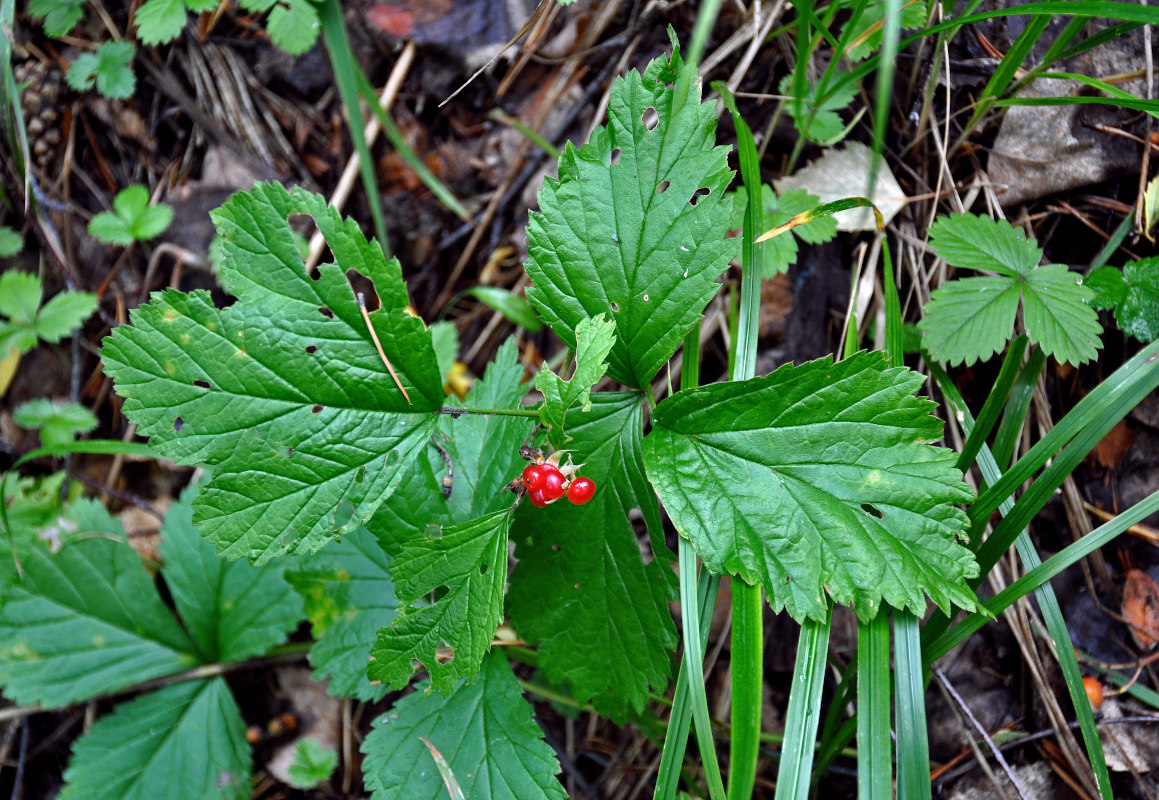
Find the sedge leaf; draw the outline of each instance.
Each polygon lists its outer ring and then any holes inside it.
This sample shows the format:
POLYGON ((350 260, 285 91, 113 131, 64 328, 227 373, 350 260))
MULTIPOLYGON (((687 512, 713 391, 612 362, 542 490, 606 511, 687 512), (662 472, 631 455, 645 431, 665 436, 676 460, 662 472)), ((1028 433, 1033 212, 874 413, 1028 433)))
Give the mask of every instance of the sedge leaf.
POLYGON ((569 428, 572 438, 566 443, 576 462, 584 465, 579 472, 596 480, 596 494, 584 505, 576 506, 564 500, 540 509, 523 502, 517 511, 512 533, 518 563, 512 574, 507 608, 520 636, 538 644, 539 665, 553 682, 569 686, 578 701, 591 700, 600 711, 620 721, 644 708, 650 688, 662 691, 667 685, 677 638, 668 603, 676 599, 676 576, 671 564, 675 558, 664 542, 656 498, 645 477, 641 456, 642 402, 639 393, 599 393, 592 398, 592 410, 569 428), (639 508, 647 524, 653 558, 645 564, 629 511, 639 508))
POLYGON ((380 716, 363 744, 365 780, 374 800, 441 800, 448 795, 429 748, 421 740, 426 739, 445 756, 466 797, 494 800, 562 800, 567 796, 555 776, 559 769, 553 750, 543 740, 543 734, 535 724, 532 707, 524 700, 518 683, 505 657, 495 652, 484 660, 476 683, 458 686, 449 696, 417 691, 401 699, 392 710, 380 716))
POLYGON ((511 512, 505 509, 464 524, 445 528, 437 535, 424 536, 405 543, 391 568, 401 609, 391 626, 380 631, 371 653, 373 660, 367 672, 370 677, 398 690, 406 686, 413 674, 415 660, 425 666, 431 677, 432 687, 449 696, 460 678, 474 679, 503 615, 503 600, 507 577, 507 546, 511 512), (444 590, 432 603, 415 607, 411 605, 435 590, 444 590), (449 656, 438 652, 439 647, 449 647, 454 652, 449 656))
POLYGON ((193 523, 192 503, 202 487, 199 483, 186 488, 168 512, 161 529, 161 555, 164 563, 163 574, 185 626, 205 662, 233 662, 264 654, 269 648, 282 642, 303 617, 302 601, 285 580, 281 563, 256 567, 244 562, 229 562, 216 556, 213 547, 202 539, 193 523))
POLYGON ((1096 292, 1096 299, 1091 302, 1094 307, 1102 309, 1114 309, 1116 323, 1120 330, 1146 344, 1159 338, 1159 258, 1149 258, 1127 263, 1121 270, 1113 267, 1102 267, 1092 272, 1083 284, 1096 292))
POLYGON ((529 256, 526 267, 533 284, 526 293, 544 321, 571 347, 576 343, 576 329, 582 320, 609 312, 616 325, 616 342, 609 355, 609 375, 636 389, 646 386, 672 354, 718 288, 716 281, 736 252, 740 241, 725 239, 731 208, 722 198, 733 173, 727 168, 727 147, 715 147, 716 104, 699 102, 699 82, 690 99, 673 115, 674 93, 664 82, 674 82, 683 66, 679 55, 653 60, 643 76, 634 71, 616 81, 610 92, 607 127, 596 128, 588 144, 577 150, 570 142, 559 160, 559 179, 546 178, 539 195, 540 212, 531 214, 527 230, 529 256))
POLYGON ((315 640, 309 658, 316 680, 327 680, 327 691, 334 695, 368 701, 381 699, 388 688, 371 684, 366 675, 366 664, 379 629, 388 626, 395 617, 397 606, 393 583, 390 577, 390 558, 385 554, 374 535, 363 527, 331 543, 318 552, 292 562, 287 571, 287 579, 303 597, 315 640))
POLYGON ((738 575, 749 584, 762 584, 775 611, 785 607, 796 620, 825 620, 829 603, 852 604, 861 620, 873 619, 884 601, 898 609, 908 608, 921 615, 927 593, 942 608, 975 608, 974 596, 965 583, 979 571, 971 552, 954 540, 965 529, 966 515, 955 505, 972 499, 951 450, 930 445, 941 436, 942 422, 930 414, 935 404, 914 396, 924 377, 903 367, 888 368, 882 354, 862 352, 835 364, 830 357, 798 366, 785 365, 767 377, 680 391, 657 407, 643 450, 649 476, 680 535, 688 537, 710 570, 738 575))
POLYGON ((103 367, 125 400, 124 412, 165 456, 182 462, 214 465, 213 478, 194 503, 194 522, 221 555, 263 563, 283 553, 305 554, 362 524, 391 493, 432 431, 444 395, 428 328, 405 311, 408 301, 397 260, 387 261, 378 245, 369 243, 353 221, 343 220, 322 198, 298 188, 291 193, 278 184, 258 184, 252 192, 239 192, 212 214, 222 240, 219 280, 238 301, 222 311, 214 307, 207 292, 155 294, 103 343, 103 367), (339 263, 322 265, 314 276, 307 275, 286 218, 303 213, 313 216, 339 263), (410 398, 408 402, 381 360, 345 273, 354 268, 373 282, 381 307, 369 315, 379 341, 410 398))
POLYGON ((8 698, 20 703, 37 702, 50 707, 62 706, 193 666, 199 661, 194 644, 165 605, 135 551, 125 541, 117 523, 95 502, 77 501, 61 524, 73 537, 56 553, 51 553, 40 540, 18 542, 17 552, 4 554, 0 575, 5 583, 0 598, 0 684, 8 698), (14 561, 19 560, 20 574, 15 570, 14 561))
POLYGON ((59 800, 152 800, 162 797, 172 800, 243 800, 250 795, 251 753, 245 738, 245 722, 223 678, 218 678, 175 684, 120 705, 76 741, 59 800))
POLYGON ((541 421, 547 429, 563 432, 566 415, 570 408, 578 403, 583 413, 591 410, 590 390, 608 369, 605 360, 615 343, 615 324, 602 314, 595 318, 581 321, 576 328, 577 345, 575 370, 572 378, 566 381, 556 374, 545 364, 536 377, 536 387, 545 396, 539 412, 541 421))

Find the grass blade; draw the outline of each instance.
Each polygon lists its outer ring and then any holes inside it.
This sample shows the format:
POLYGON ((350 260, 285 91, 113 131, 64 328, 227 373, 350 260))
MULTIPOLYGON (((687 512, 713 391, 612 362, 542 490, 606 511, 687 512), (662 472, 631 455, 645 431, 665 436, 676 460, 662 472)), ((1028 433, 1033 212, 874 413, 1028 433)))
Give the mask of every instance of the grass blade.
POLYGON ((823 623, 807 620, 801 628, 784 731, 784 738, 774 800, 804 800, 808 799, 818 723, 832 613, 823 623))
POLYGON ((893 620, 895 639, 895 711, 897 742, 897 800, 931 800, 929 749, 925 705, 925 680, 921 652, 920 621, 911 612, 895 611, 893 620))
POLYGON ((1020 335, 1011 342, 999 374, 978 416, 978 420, 969 434, 957 463, 957 468, 965 472, 972 466, 978 453, 996 424, 1021 369, 1022 359, 1028 344, 1028 338, 1024 335, 1020 335))
POLYGON ((1045 365, 1046 355, 1038 348, 1034 348, 1014 384, 1007 402, 1002 422, 995 436, 994 445, 991 449, 997 463, 1004 469, 1011 464, 1016 445, 1030 406, 1038 379, 1045 365))
POLYGON ((857 740, 858 762, 858 800, 892 800, 892 759, 890 729, 891 680, 889 643, 890 637, 888 609, 884 608, 869 623, 859 623, 857 655, 858 671, 858 721, 857 740))

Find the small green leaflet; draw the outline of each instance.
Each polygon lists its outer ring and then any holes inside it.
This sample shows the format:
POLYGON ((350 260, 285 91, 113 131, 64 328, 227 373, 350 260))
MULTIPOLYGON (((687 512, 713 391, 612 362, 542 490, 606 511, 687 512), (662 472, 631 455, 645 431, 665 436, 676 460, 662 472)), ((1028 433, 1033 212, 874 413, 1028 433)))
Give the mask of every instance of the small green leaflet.
POLYGON ((223 310, 215 308, 208 293, 157 292, 103 343, 103 367, 125 400, 124 411, 159 452, 182 463, 214 465, 213 478, 194 503, 194 523, 223 556, 263 563, 284 553, 305 554, 364 523, 392 492, 435 427, 443 393, 430 333, 422 321, 406 313, 407 295, 397 260, 386 261, 379 246, 368 242, 353 220, 345 220, 320 197, 296 188, 292 193, 277 184, 257 184, 252 192, 238 192, 212 215, 221 238, 220 281, 238 301, 223 310), (337 260, 308 276, 286 219, 294 213, 313 216, 337 260), (412 400, 408 402, 381 361, 345 272, 354 268, 373 282, 381 307, 369 315, 379 341, 412 400))
POLYGON ((374 535, 363 527, 335 541, 330 542, 319 552, 291 561, 287 570, 287 578, 306 601, 306 611, 315 641, 309 656, 316 680, 328 680, 327 691, 334 695, 367 701, 380 700, 387 690, 384 686, 371 684, 365 673, 371 647, 375 643, 378 630, 391 624, 398 606, 390 573, 390 558, 385 554, 374 535))
MULTIPOLYGON (((882 38, 882 24, 884 20, 886 3, 882 2, 870 2, 865 7, 853 30, 849 32, 847 23, 842 29, 841 35, 844 40, 847 36, 851 46, 843 55, 852 61, 864 60, 881 46, 882 38)), ((924 0, 911 0, 902 4, 900 28, 904 30, 921 27, 925 22, 928 12, 928 2, 924 0)), ((838 4, 845 7, 854 7, 858 3, 846 1, 838 4)))
POLYGON ((491 286, 479 286, 466 290, 466 294, 473 296, 489 307, 498 312, 509 321, 524 328, 529 332, 534 333, 542 330, 543 324, 536 315, 534 310, 525 299, 504 288, 491 286))
POLYGON ((28 12, 30 16, 42 20, 46 34, 51 37, 58 38, 69 33, 76 24, 83 16, 84 0, 32 0, 28 5, 28 12))
MULTIPOLYGON (((785 270, 796 261, 798 250, 797 238, 809 244, 821 244, 832 240, 837 232, 835 219, 831 216, 826 216, 794 228, 790 231, 755 245, 763 252, 764 277, 771 277, 785 270)), ((763 214, 757 233, 770 230, 787 222, 797 215, 821 205, 819 198, 801 189, 789 189, 778 197, 770 185, 761 185, 763 214)), ((748 204, 747 195, 744 191, 729 192, 734 204, 730 227, 738 230, 743 229, 744 217, 748 204)))
POLYGON ((775 611, 785 607, 796 620, 826 618, 829 595, 836 604, 852 604, 861 620, 873 619, 884 602, 922 614, 927 593, 946 612, 953 606, 972 610, 976 602, 965 581, 979 572, 970 550, 955 542, 968 521, 957 505, 974 497, 955 465, 956 453, 930 444, 941 437, 942 422, 930 414, 935 404, 913 396, 925 379, 907 368, 887 368, 881 354, 862 352, 835 364, 830 357, 798 366, 785 365, 767 377, 680 391, 657 407, 643 450, 647 472, 680 535, 688 537, 708 568, 763 585, 775 611))
POLYGON ((28 429, 40 430, 41 443, 46 446, 73 441, 77 434, 86 433, 96 428, 98 421, 91 411, 79 403, 65 403, 58 405, 45 398, 39 398, 22 404, 13 411, 12 419, 18 426, 28 429))
POLYGON ((919 326, 925 347, 935 359, 953 364, 964 362, 968 365, 999 352, 1012 337, 1020 300, 1024 323, 1030 340, 1059 361, 1077 365, 1093 359, 1101 346, 1099 318, 1090 304, 1095 292, 1082 285, 1080 277, 1060 264, 1037 266, 1043 251, 1008 223, 968 213, 939 219, 930 229, 931 246, 954 267, 996 272, 1000 275, 952 280, 933 292, 919 326))
POLYGON ((261 12, 270 11, 266 27, 271 39, 275 45, 293 55, 299 55, 307 51, 316 41, 320 31, 320 22, 318 10, 310 0, 284 0, 280 3, 273 0, 241 0, 240 5, 248 11, 261 12))
POLYGON ((566 381, 556 374, 545 364, 536 376, 536 386, 545 398, 539 412, 541 421, 546 428, 563 433, 567 411, 578 402, 582 411, 586 413, 591 409, 590 389, 606 374, 607 366, 605 359, 615 344, 615 324, 602 314, 592 319, 582 320, 576 328, 577 341, 575 370, 572 378, 566 381))
POLYGON ((172 685, 119 705, 114 712, 101 718, 73 745, 73 756, 64 776, 66 784, 58 800, 243 800, 250 796, 251 754, 245 738, 245 723, 227 685, 221 677, 172 685))
POLYGON ((186 488, 168 512, 161 529, 161 554, 165 580, 186 628, 206 663, 240 661, 263 654, 286 639, 304 616, 302 600, 283 577, 284 564, 269 564, 257 568, 245 562, 228 562, 215 555, 213 547, 202 539, 192 521, 192 502, 202 487, 199 483, 186 488))
POLYGON ((78 56, 66 73, 66 80, 71 88, 79 92, 95 87, 101 95, 114 99, 127 99, 133 96, 136 86, 136 78, 130 66, 137 50, 131 42, 123 41, 106 41, 99 46, 95 53, 86 53, 78 56))
POLYGON ((4 552, 0 576, 5 581, 0 598, 0 685, 9 699, 21 703, 40 703, 47 707, 61 707, 146 680, 186 669, 199 663, 196 647, 160 598, 136 551, 125 542, 123 531, 97 503, 80 500, 67 511, 58 527, 71 538, 56 555, 49 552, 41 540, 21 538, 17 554, 23 577, 16 575, 12 551, 4 552))
POLYGON ((151 206, 148 189, 142 185, 132 185, 120 191, 114 199, 113 212, 102 212, 93 217, 88 227, 90 233, 104 243, 125 246, 137 241, 147 241, 161 234, 171 224, 174 214, 172 207, 164 204, 151 206))
MULTIPOLYGON (((818 103, 816 99, 816 87, 811 87, 807 96, 792 100, 786 104, 786 109, 798 129, 805 138, 813 142, 828 145, 836 144, 846 135, 846 129, 843 120, 836 112, 844 109, 855 99, 858 89, 857 81, 849 81, 823 102, 818 103)), ((783 78, 780 85, 780 92, 793 98, 793 77, 790 73, 783 78)), ((829 83, 834 84, 847 74, 839 70, 832 77, 829 83)))
POLYGON ((467 685, 461 683, 447 696, 419 690, 401 699, 392 710, 377 718, 363 745, 365 782, 374 800, 443 800, 448 797, 438 768, 423 739, 429 740, 448 761, 449 766, 466 797, 493 800, 563 800, 567 796, 555 776, 560 770, 552 748, 543 741, 543 735, 535 723, 532 706, 525 701, 512 669, 500 653, 493 653, 483 661, 477 682, 467 685))
POLYGON ((1092 305, 1099 309, 1114 309, 1116 323, 1120 330, 1146 344, 1159 338, 1159 257, 1128 262, 1121 270, 1113 267, 1102 267, 1092 272, 1083 284, 1097 293, 1092 305))
POLYGON ((14 256, 21 252, 23 248, 23 239, 20 234, 8 226, 0 225, 0 258, 6 258, 14 256))
POLYGON ((212 10, 219 4, 215 0, 147 0, 135 13, 133 21, 138 29, 137 34, 142 43, 149 45, 164 44, 176 38, 184 28, 187 10, 195 13, 212 10))
POLYGON ((312 789, 329 780, 338 762, 338 753, 331 748, 325 748, 312 738, 303 737, 296 743, 294 760, 287 771, 289 783, 297 789, 312 789))
POLYGON ((391 567, 401 610, 391 627, 380 630, 368 672, 369 677, 397 690, 407 686, 414 672, 413 661, 419 661, 429 672, 433 688, 449 696, 460 678, 474 679, 503 615, 504 592, 507 580, 507 545, 511 511, 502 510, 464 524, 445 528, 437 535, 424 536, 405 543, 391 567), (446 592, 428 604, 412 607, 415 602, 444 587, 446 592), (440 647, 451 647, 454 655, 437 652, 440 647))
POLYGON ((589 143, 577 150, 570 142, 559 160, 559 179, 546 178, 539 195, 540 212, 531 214, 527 230, 529 257, 525 267, 532 281, 526 296, 545 322, 570 346, 574 346, 579 322, 609 311, 616 325, 616 342, 609 355, 609 375, 636 389, 648 384, 719 289, 716 281, 738 249, 740 240, 725 239, 732 204, 722 202, 733 173, 727 166, 728 147, 715 146, 716 104, 699 102, 699 82, 674 118, 673 93, 664 83, 674 81, 684 65, 678 55, 653 60, 643 76, 634 71, 616 81, 610 93, 607 127, 596 128, 589 143))
POLYGON ((655 493, 648 484, 641 455, 643 402, 639 393, 599 393, 592 397, 592 410, 569 425, 569 447, 576 462, 584 465, 579 474, 592 477, 598 485, 593 499, 579 507, 562 500, 542 509, 525 502, 518 508, 512 530, 517 559, 507 600, 508 612, 520 636, 539 645, 539 665, 554 683, 569 686, 578 701, 591 699, 596 708, 620 722, 646 706, 649 690, 665 690, 678 640, 668 604, 677 598, 673 556, 664 542, 655 493), (629 511, 639 508, 647 525, 653 558, 645 564, 629 511))
POLYGON ((97 298, 90 293, 67 291, 57 294, 42 308, 43 287, 38 276, 16 270, 9 270, 0 275, 0 313, 8 318, 9 322, 0 322, 0 357, 5 356, 12 347, 24 353, 36 345, 38 339, 55 344, 70 334, 97 308, 97 298))

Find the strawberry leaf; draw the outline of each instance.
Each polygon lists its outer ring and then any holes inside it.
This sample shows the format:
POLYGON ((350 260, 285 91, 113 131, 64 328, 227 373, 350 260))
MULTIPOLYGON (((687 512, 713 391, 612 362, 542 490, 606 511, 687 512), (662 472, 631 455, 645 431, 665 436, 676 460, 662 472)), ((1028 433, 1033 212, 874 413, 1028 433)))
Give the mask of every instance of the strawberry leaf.
POLYGON ((103 343, 103 364, 125 401, 124 412, 165 456, 181 462, 214 465, 214 477, 194 503, 194 523, 226 558, 247 557, 259 564, 284 553, 305 554, 364 523, 394 490, 413 457, 432 433, 443 393, 429 330, 406 311, 407 295, 397 260, 386 261, 378 245, 369 243, 353 221, 343 219, 320 197, 296 188, 291 194, 277 184, 258 184, 252 192, 237 193, 212 215, 222 239, 220 281, 238 301, 222 311, 214 307, 207 292, 155 294, 103 343), (310 214, 319 225, 338 263, 324 265, 308 276, 286 219, 292 214, 310 214), (410 398, 408 402, 381 360, 345 271, 356 270, 373 282, 381 307, 369 315, 377 337, 410 398))
POLYGON ((616 341, 609 355, 609 374, 619 382, 643 388, 669 358, 719 287, 716 281, 738 249, 739 240, 725 240, 731 204, 721 202, 732 174, 726 163, 728 148, 714 146, 716 104, 699 102, 699 81, 686 104, 673 116, 673 91, 665 88, 684 66, 678 54, 651 62, 643 76, 634 71, 616 81, 610 93, 607 127, 596 128, 589 143, 578 150, 570 143, 559 160, 559 179, 546 178, 539 195, 540 213, 532 213, 527 230, 529 255, 526 268, 533 283, 526 295, 541 317, 570 346, 575 346, 579 322, 609 311, 616 325, 616 341))
POLYGON ((645 477, 641 457, 642 405, 639 393, 600 393, 593 397, 592 410, 570 424, 568 447, 582 467, 580 473, 596 480, 595 497, 579 507, 562 500, 542 509, 523 502, 516 514, 512 532, 518 563, 512 575, 507 608, 520 636, 539 645, 539 665, 554 683, 569 685, 578 701, 591 699, 600 711, 622 721, 630 710, 642 711, 650 688, 662 690, 666 687, 677 638, 667 603, 675 598, 676 581, 672 565, 673 556, 664 543, 656 498, 645 477), (648 526, 653 557, 648 564, 640 556, 640 544, 628 512, 639 507, 648 526))
POLYGON ((171 800, 242 800, 250 795, 251 753, 245 738, 245 723, 224 679, 215 678, 176 684, 142 696, 118 706, 113 713, 99 719, 74 745, 72 758, 64 776, 66 783, 57 800, 150 800, 161 796, 171 800))
POLYGON ((1097 309, 1113 308, 1117 325, 1120 330, 1142 342, 1149 343, 1159 337, 1159 257, 1130 262, 1120 270, 1113 267, 1103 267, 1092 272, 1083 283, 1097 293, 1097 299, 1091 302, 1097 309))
POLYGON ((439 800, 446 797, 446 790, 425 739, 443 755, 466 797, 500 800, 562 800, 567 796, 555 776, 559 769, 558 762, 534 720, 533 708, 524 699, 514 674, 503 656, 495 652, 484 660, 477 681, 469 685, 460 684, 448 696, 417 691, 401 699, 390 712, 380 715, 362 746, 366 784, 375 800, 402 798, 409 800, 439 800))
POLYGON ((928 444, 941 436, 942 422, 930 414, 935 404, 913 396, 925 379, 905 368, 887 368, 880 353, 860 353, 835 364, 830 357, 798 366, 785 365, 767 377, 680 391, 657 407, 643 450, 648 473, 680 535, 688 537, 708 568, 763 586, 775 611, 785 607, 796 620, 825 619, 829 597, 838 604, 852 604, 861 620, 873 619, 884 602, 922 614, 926 593, 946 612, 954 605, 971 610, 976 602, 965 581, 979 572, 971 552, 954 540, 966 527, 966 515, 956 506, 973 498, 955 466, 955 452, 928 444))

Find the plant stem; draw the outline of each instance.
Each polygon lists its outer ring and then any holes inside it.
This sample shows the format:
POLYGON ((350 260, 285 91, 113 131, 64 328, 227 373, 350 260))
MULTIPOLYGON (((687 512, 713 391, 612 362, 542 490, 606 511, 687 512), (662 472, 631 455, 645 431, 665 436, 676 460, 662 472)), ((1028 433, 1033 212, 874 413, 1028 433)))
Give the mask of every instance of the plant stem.
POLYGON ((531 408, 510 409, 494 408, 456 407, 445 407, 437 409, 435 413, 443 414, 455 417, 465 414, 521 417, 525 418, 538 419, 539 415, 538 410, 531 408))

